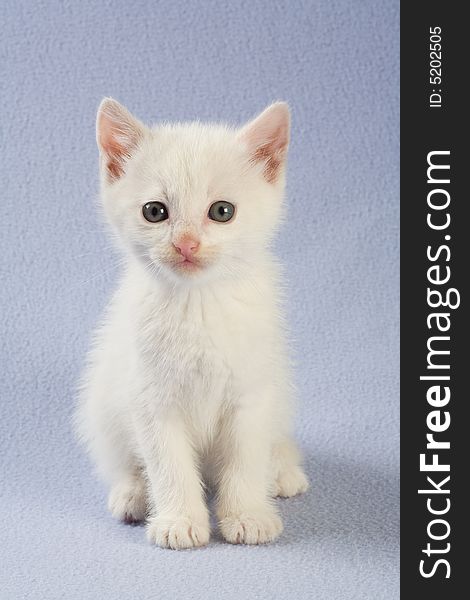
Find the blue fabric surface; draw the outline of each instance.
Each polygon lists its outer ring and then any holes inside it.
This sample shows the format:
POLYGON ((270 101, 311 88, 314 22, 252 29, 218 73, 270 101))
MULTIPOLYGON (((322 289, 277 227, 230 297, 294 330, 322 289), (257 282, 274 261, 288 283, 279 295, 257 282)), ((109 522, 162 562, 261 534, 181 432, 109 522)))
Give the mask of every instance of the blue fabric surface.
POLYGON ((215 1, 22 1, 2 3, 1 180, 0 290, 1 364, 0 599, 148 599, 283 598, 331 600, 398 599, 398 186, 399 0, 233 1, 227 3, 215 1), (114 522, 105 509, 105 492, 74 440, 70 424, 75 386, 92 330, 115 283, 119 267, 96 210, 97 170, 94 125, 96 107, 104 94, 116 97, 144 120, 246 120, 277 98, 291 102, 293 125, 288 176, 289 217, 277 243, 290 279, 290 320, 295 343, 300 404, 296 426, 312 485, 306 496, 280 502, 286 529, 278 543, 263 547, 232 547, 216 538, 204 550, 173 552, 148 546, 142 529, 114 522))

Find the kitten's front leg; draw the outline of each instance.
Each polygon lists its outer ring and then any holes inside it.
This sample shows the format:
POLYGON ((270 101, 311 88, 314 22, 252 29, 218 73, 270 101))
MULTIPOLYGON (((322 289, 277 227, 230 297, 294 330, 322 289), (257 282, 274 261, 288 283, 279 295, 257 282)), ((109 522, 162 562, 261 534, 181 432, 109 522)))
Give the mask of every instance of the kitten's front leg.
POLYGON ((270 474, 271 437, 268 406, 269 399, 254 395, 243 397, 240 407, 236 409, 231 419, 225 423, 221 437, 222 462, 217 499, 217 513, 221 532, 225 539, 232 543, 257 544, 273 541, 282 531, 282 522, 271 499, 270 474))
POLYGON ((175 411, 157 415, 148 410, 137 419, 136 427, 150 485, 152 512, 148 521, 147 534, 149 540, 164 548, 180 549, 201 546, 208 543, 210 531, 208 511, 205 503, 202 485, 195 455, 186 434, 183 420, 175 411))

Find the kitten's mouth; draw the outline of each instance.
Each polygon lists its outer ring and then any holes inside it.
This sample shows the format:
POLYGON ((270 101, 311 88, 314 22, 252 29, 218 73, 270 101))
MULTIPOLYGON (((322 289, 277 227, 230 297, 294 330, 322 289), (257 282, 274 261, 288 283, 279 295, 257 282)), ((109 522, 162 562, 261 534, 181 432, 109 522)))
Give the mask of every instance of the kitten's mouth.
POLYGON ((166 257, 165 263, 172 271, 183 276, 195 275, 204 271, 211 266, 212 262, 211 257, 203 255, 192 255, 184 256, 175 253, 173 255, 166 257))
POLYGON ((201 268, 201 264, 195 259, 193 259, 185 258, 181 260, 174 263, 174 267, 179 270, 186 271, 195 271, 200 269, 201 268))

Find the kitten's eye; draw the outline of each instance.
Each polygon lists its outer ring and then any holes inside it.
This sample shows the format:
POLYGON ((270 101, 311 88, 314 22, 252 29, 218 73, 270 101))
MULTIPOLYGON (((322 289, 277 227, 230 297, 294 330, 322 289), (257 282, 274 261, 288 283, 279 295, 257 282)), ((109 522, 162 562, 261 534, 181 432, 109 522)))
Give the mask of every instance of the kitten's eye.
POLYGON ((234 205, 228 202, 224 201, 218 201, 211 205, 209 209, 208 215, 210 219, 215 221, 222 222, 226 222, 232 219, 234 215, 235 211, 234 205))
POLYGON ((145 204, 142 209, 143 217, 148 221, 152 223, 156 223, 168 219, 168 212, 166 206, 160 202, 154 201, 145 204))

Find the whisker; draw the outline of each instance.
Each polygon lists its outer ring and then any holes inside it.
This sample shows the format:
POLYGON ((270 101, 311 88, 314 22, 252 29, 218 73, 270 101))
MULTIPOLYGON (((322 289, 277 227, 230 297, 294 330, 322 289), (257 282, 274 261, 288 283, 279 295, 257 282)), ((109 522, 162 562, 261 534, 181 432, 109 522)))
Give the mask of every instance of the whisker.
POLYGON ((119 267, 121 267, 125 262, 121 260, 115 264, 95 274, 89 278, 84 281, 79 282, 76 284, 71 286, 72 291, 73 290, 89 283, 100 277, 102 277, 109 273, 109 272, 114 271, 119 267))

